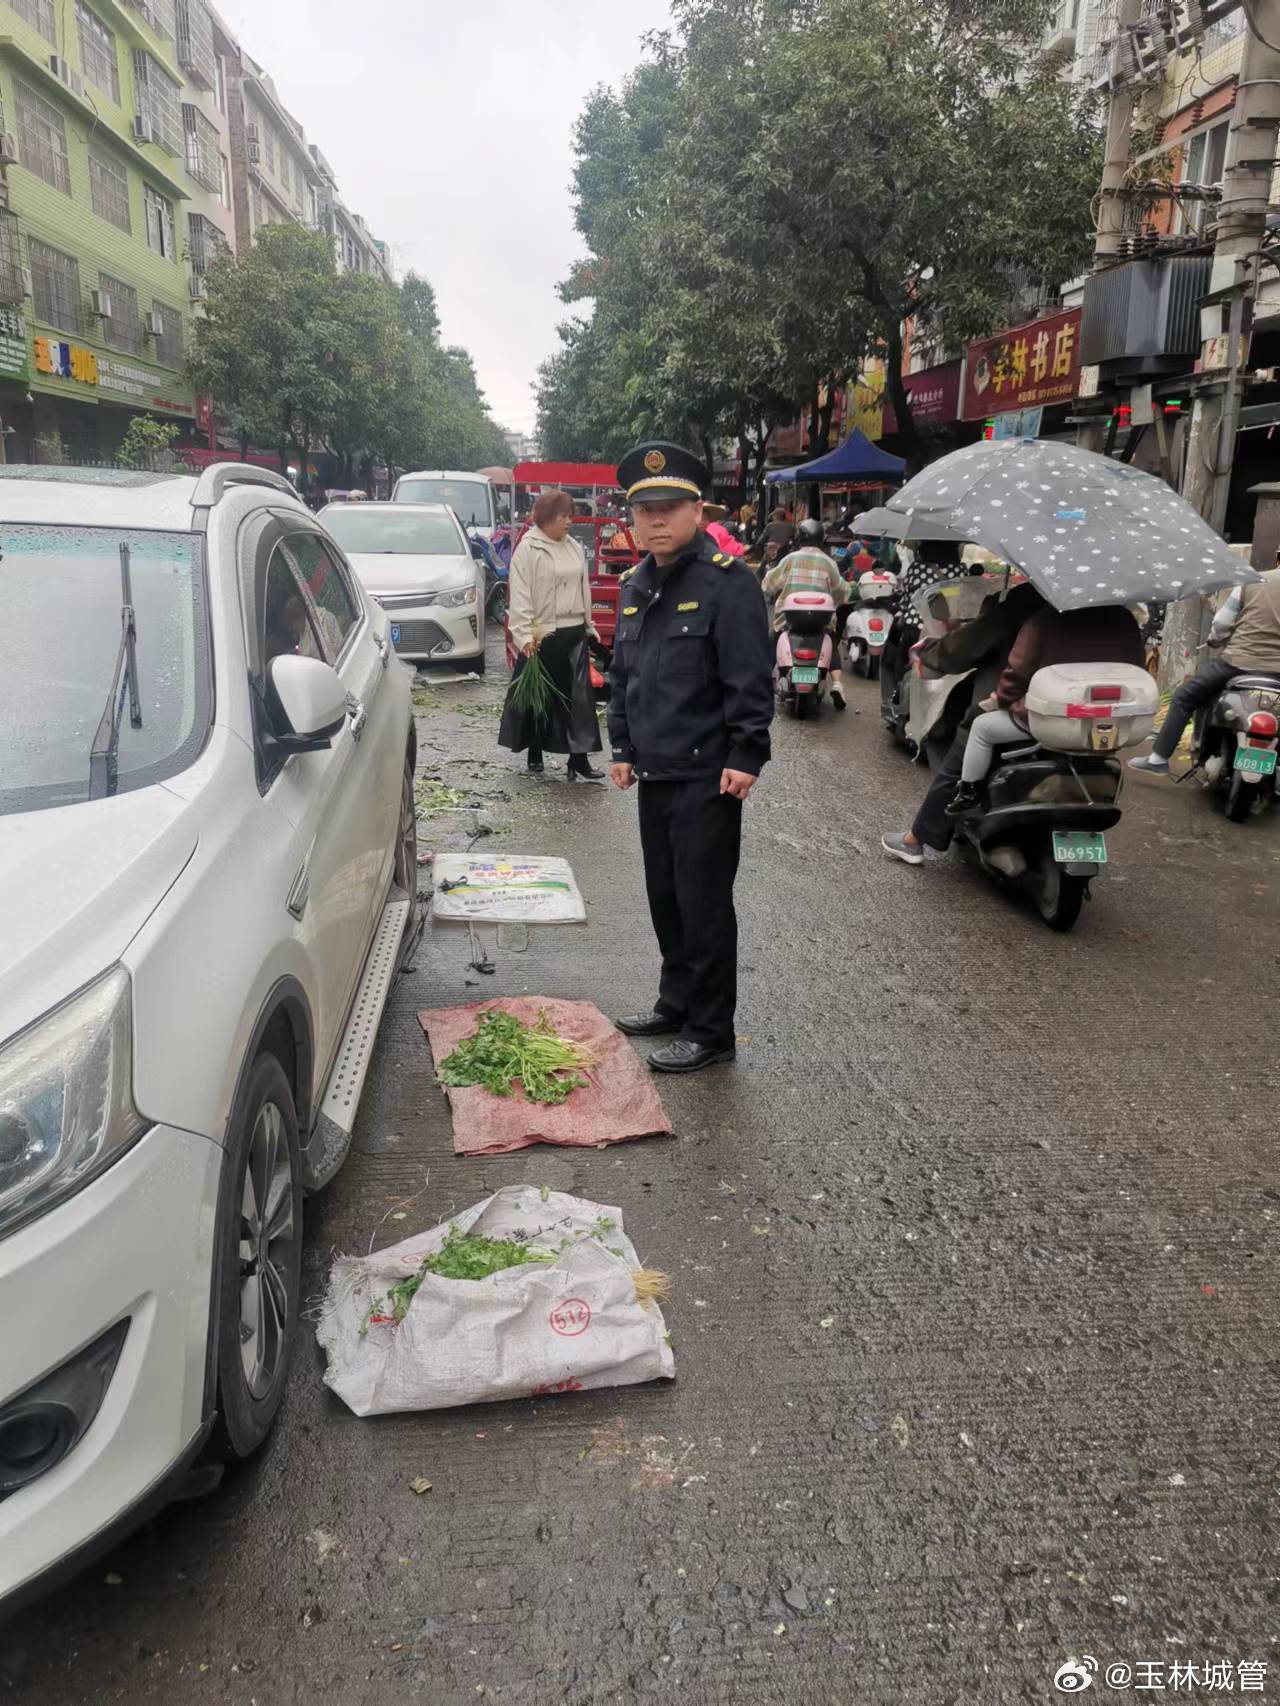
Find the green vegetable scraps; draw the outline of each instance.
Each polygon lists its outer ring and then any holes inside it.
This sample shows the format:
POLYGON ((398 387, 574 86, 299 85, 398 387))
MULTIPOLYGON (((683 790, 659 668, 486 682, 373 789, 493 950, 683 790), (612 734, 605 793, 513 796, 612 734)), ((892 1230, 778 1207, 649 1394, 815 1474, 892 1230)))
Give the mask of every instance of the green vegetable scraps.
POLYGON ((509 1012, 493 1008, 480 1016, 474 1035, 460 1042, 439 1067, 439 1082, 446 1087, 481 1086, 494 1096, 509 1097, 518 1081, 528 1101, 550 1105, 562 1105, 574 1091, 587 1085, 584 1075, 596 1062, 588 1050, 555 1034, 544 1011, 531 1029, 509 1012))
POLYGON ((529 656, 514 679, 510 692, 510 704, 516 710, 542 722, 548 718, 557 700, 567 707, 567 700, 552 678, 536 649, 529 656))
POLYGON ((398 1323, 403 1321, 426 1274, 457 1280, 481 1280, 501 1271, 522 1265, 554 1262, 555 1252, 537 1250, 513 1241, 492 1240, 480 1235, 462 1233, 452 1226, 441 1249, 425 1259, 415 1273, 391 1288, 382 1305, 371 1313, 371 1320, 384 1323, 388 1318, 383 1311, 389 1306, 391 1319, 398 1323))

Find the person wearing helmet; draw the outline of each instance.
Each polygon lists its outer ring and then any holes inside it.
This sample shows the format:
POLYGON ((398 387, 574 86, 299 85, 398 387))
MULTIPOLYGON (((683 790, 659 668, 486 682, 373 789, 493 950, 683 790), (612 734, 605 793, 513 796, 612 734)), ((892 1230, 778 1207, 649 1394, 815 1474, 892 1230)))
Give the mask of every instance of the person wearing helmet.
POLYGON ((825 529, 821 521, 811 518, 799 524, 797 546, 765 576, 763 587, 765 597, 775 601, 774 630, 779 633, 785 625, 785 618, 778 613, 782 602, 792 593, 804 591, 830 593, 835 603, 838 615, 832 621, 833 659, 829 678, 832 702, 839 712, 846 708, 839 649, 841 615, 848 603, 849 588, 833 558, 825 550, 825 529))

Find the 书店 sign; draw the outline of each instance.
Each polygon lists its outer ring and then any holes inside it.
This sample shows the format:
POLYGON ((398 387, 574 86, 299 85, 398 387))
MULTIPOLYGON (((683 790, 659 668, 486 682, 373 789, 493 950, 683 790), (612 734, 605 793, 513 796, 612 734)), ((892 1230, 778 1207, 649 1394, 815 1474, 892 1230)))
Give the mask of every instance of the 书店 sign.
POLYGON ((1076 397, 1080 376, 1080 336, 1081 310, 1077 308, 1023 325, 969 346, 962 413, 965 420, 984 419, 993 415, 1073 401, 1076 397))

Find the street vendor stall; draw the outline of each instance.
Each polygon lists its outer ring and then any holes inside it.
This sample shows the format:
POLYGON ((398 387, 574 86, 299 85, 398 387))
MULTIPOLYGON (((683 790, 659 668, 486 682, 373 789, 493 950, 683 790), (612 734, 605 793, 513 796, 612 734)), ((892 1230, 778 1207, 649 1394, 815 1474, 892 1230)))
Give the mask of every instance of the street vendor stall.
POLYGON ((906 466, 905 460, 876 448, 860 429, 855 428, 835 450, 814 460, 794 467, 769 470, 765 476, 766 484, 776 491, 780 485, 819 486, 833 495, 836 488, 843 494, 885 492, 901 483, 906 466))

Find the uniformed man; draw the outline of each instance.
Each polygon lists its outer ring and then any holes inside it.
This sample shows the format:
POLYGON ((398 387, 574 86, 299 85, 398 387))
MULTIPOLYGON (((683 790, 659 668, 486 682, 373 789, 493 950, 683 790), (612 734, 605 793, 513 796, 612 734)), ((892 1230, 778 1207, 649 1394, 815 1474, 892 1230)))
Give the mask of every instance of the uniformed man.
POLYGON ((628 494, 638 546, 647 554, 624 584, 613 661, 613 688, 608 720, 612 746, 612 781, 623 790, 639 784, 639 818, 648 900, 663 962, 658 998, 652 1011, 617 1021, 630 1036, 675 1036, 649 1058, 653 1069, 675 1073, 693 1072, 735 1057, 737 927, 732 894, 739 862, 743 805, 770 755, 774 650, 759 586, 752 572, 716 548, 702 530, 702 494, 711 481, 699 459, 673 443, 640 444, 619 464, 619 481, 628 494))

